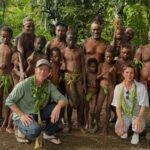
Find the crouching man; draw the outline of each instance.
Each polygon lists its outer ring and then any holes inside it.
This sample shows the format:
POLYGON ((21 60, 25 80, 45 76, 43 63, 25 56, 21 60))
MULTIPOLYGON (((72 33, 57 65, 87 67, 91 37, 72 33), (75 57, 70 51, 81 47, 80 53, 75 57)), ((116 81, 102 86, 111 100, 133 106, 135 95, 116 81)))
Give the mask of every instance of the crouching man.
POLYGON ((48 61, 44 59, 39 59, 41 60, 37 61, 35 71, 35 75, 28 78, 27 78, 16 85, 13 90, 7 98, 6 101, 6 105, 10 107, 10 108, 13 112, 13 119, 15 123, 18 127, 19 132, 25 135, 28 138, 23 138, 20 136, 16 136, 18 141, 23 143, 28 142, 28 139, 32 139, 37 138, 40 134, 42 129, 41 128, 41 123, 44 119, 46 124, 45 129, 43 134, 43 138, 50 141, 55 144, 59 144, 61 143, 60 139, 56 138, 54 135, 59 129, 59 124, 61 120, 61 118, 63 114, 63 107, 67 104, 67 100, 66 99, 57 89, 47 78, 49 76, 50 70, 50 65, 48 61), (49 102, 49 99, 53 100, 53 102, 49 102))

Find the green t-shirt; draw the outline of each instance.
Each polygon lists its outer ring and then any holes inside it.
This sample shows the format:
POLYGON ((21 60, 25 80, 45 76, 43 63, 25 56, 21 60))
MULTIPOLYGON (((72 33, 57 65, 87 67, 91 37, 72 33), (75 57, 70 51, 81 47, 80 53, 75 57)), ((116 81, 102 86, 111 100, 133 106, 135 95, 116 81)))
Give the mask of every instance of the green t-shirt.
MULTIPOLYGON (((31 81, 32 77, 30 77, 20 82, 16 85, 12 91, 8 96, 6 100, 5 106, 9 106, 15 103, 19 108, 22 112, 30 114, 37 114, 34 111, 34 100, 32 96, 32 83, 31 81)), ((60 99, 64 99, 67 104, 67 99, 63 96, 51 82, 51 81, 48 80, 49 84, 48 85, 48 94, 47 99, 44 106, 43 107, 47 104, 49 99, 57 103, 60 99)), ((15 113, 13 111, 13 120, 15 120, 19 119, 19 116, 15 113)))

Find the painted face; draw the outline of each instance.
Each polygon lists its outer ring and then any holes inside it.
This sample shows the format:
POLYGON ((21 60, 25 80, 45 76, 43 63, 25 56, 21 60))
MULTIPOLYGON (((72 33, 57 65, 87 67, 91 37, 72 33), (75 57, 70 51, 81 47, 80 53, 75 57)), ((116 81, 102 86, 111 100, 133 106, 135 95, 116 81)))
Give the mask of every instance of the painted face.
POLYGON ((130 82, 132 82, 134 78, 134 69, 129 67, 128 67, 124 70, 123 74, 122 74, 125 80, 125 81, 130 82))
POLYGON ((68 35, 67 33, 66 42, 68 47, 70 48, 74 48, 76 44, 76 41, 77 39, 75 35, 71 33, 69 33, 68 35))
POLYGON ((113 62, 113 57, 111 53, 110 52, 106 52, 105 55, 105 62, 109 64, 113 62))
POLYGON ((37 82, 42 83, 43 83, 44 80, 47 79, 47 78, 49 74, 50 70, 48 66, 43 64, 43 65, 38 66, 40 67, 35 68, 35 77, 37 81, 37 82))
POLYGON ((64 39, 66 35, 66 28, 63 26, 57 26, 55 31, 56 35, 56 37, 60 39, 64 39))
POLYGON ((5 44, 11 43, 10 42, 12 37, 11 36, 9 32, 5 31, 1 31, 1 42, 5 44))
POLYGON ((120 57, 124 60, 128 60, 129 58, 129 50, 127 48, 123 48, 120 53, 120 57))
POLYGON ((45 45, 40 38, 36 38, 34 43, 34 47, 36 51, 42 51, 45 46, 45 45))
POLYGON ((97 69, 97 66, 93 61, 88 67, 89 72, 94 73, 96 73, 97 69))
POLYGON ((60 62, 61 58, 60 53, 56 51, 53 51, 52 54, 52 58, 51 58, 53 62, 57 62, 56 63, 60 62))
POLYGON ((101 26, 99 24, 93 23, 92 22, 91 29, 91 34, 94 39, 99 39, 100 37, 101 30, 101 26))
POLYGON ((33 22, 29 21, 27 21, 23 26, 23 27, 25 31, 30 33, 34 33, 35 27, 33 22))

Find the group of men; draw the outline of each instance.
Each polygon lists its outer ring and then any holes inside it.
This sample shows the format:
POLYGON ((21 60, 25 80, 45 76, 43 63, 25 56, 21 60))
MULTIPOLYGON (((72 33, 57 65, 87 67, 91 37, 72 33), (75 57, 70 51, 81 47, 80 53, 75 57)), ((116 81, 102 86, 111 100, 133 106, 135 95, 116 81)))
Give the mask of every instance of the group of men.
MULTIPOLYGON (((136 115, 129 110, 130 104, 133 112, 136 104, 143 109, 138 110, 140 112, 140 120, 146 110, 144 108, 149 106, 148 93, 150 97, 150 32, 148 32, 148 44, 137 48, 132 44, 131 40, 133 39, 135 31, 130 27, 125 30, 121 25, 115 29, 113 40, 111 43, 101 37, 103 21, 100 17, 95 17, 91 25, 91 36, 84 41, 81 46, 77 46, 77 34, 70 26, 67 31, 67 26, 59 22, 56 26, 55 31, 56 37, 51 41, 46 42, 45 36, 36 36, 34 30, 34 22, 29 16, 23 19, 23 31, 17 36, 15 46, 11 45, 11 39, 13 35, 13 32, 11 28, 6 26, 1 29, 1 34, 2 40, 0 46, 0 115, 1 131, 5 130, 10 133, 12 132, 12 116, 11 110, 13 113, 13 118, 17 131, 16 137, 19 142, 28 142, 28 139, 33 139, 39 136, 41 132, 42 119, 46 121, 46 125, 43 136, 46 139, 56 144, 60 144, 62 142, 52 134, 58 131, 60 122, 64 123, 65 119, 64 114, 64 107, 67 106, 67 125, 64 131, 70 131, 72 122, 71 123, 72 112, 73 108, 77 110, 77 124, 82 133, 88 132, 93 133, 100 129, 100 114, 104 103, 106 103, 105 109, 106 111, 105 124, 102 131, 106 134, 109 128, 109 124, 111 117, 111 111, 113 111, 115 116, 122 119, 116 122, 117 127, 119 123, 119 129, 116 127, 116 133, 123 138, 127 138, 127 133, 123 131, 120 128, 124 128, 121 113, 117 108, 123 109, 123 112, 129 114, 128 118, 134 118, 136 115), (128 93, 128 97, 117 105, 117 96, 114 94, 115 84, 127 83, 126 90, 128 93), (145 85, 141 87, 142 90, 147 91, 142 102, 136 103, 137 98, 136 92, 139 91, 139 85, 133 81, 134 77, 145 85), (5 115, 4 120, 2 113, 3 100, 6 100, 5 115), (23 138, 19 136, 18 132, 24 134, 27 138, 23 138), (133 76, 133 69, 131 65, 135 65, 135 76, 133 76), (126 100, 131 100, 131 103, 126 104, 126 100), (127 77, 128 71, 131 77, 127 77), (116 110, 114 108, 111 104, 115 106, 116 110)), ((131 144, 137 144, 139 140, 138 136, 134 135, 131 144)), ((140 121, 138 119, 138 128, 140 131, 141 125, 140 121)), ((124 122, 128 122, 127 118, 124 122)))

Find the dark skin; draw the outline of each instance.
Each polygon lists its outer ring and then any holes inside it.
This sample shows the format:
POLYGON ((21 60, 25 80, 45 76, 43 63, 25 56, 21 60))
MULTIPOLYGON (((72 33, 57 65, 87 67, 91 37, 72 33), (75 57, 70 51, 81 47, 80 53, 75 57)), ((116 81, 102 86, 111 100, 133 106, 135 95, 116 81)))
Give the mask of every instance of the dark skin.
POLYGON ((35 48, 33 53, 27 58, 27 62, 28 66, 27 65, 26 71, 25 71, 27 76, 33 75, 34 73, 36 62, 41 59, 47 59, 47 57, 44 53, 43 50, 45 45, 40 38, 36 38, 34 44, 34 48, 35 48))
POLYGON ((149 101, 150 99, 150 30, 148 33, 148 44, 145 45, 137 49, 135 56, 135 59, 137 59, 141 61, 142 61, 143 65, 142 69, 140 71, 140 81, 146 85, 149 95, 149 101))
POLYGON ((19 52, 17 51, 15 51, 12 56, 12 60, 11 61, 13 65, 13 68, 11 72, 14 84, 15 85, 19 82, 20 78, 20 74, 19 61, 19 52))
POLYGON ((119 28, 115 30, 113 42, 112 40, 111 44, 114 48, 115 50, 115 56, 116 58, 114 59, 118 59, 118 58, 120 54, 121 47, 122 47, 125 41, 124 36, 124 30, 119 28))
POLYGON ((57 51, 52 51, 51 58, 51 62, 52 60, 51 65, 51 70, 50 79, 54 85, 55 84, 58 88, 61 80, 60 74, 61 70, 60 66, 61 67, 60 61, 61 59, 61 53, 57 51))
MULTIPOLYGON (((12 65, 11 60, 14 49, 14 47, 11 43, 11 41, 12 35, 7 31, 3 31, 2 29, 1 33, 2 41, 3 41, 0 45, 0 73, 1 77, 3 75, 9 75, 12 69, 12 65)), ((1 127, 1 129, 3 132, 6 128, 6 131, 10 132, 12 131, 11 127, 12 123, 10 115, 10 109, 7 107, 6 106, 4 110, 5 114, 5 117, 3 123, 1 127)), ((7 96, 7 95, 8 94, 4 93, 4 90, 2 86, 0 88, 0 96, 1 98, 0 103, 1 101, 0 108, 0 118, 2 118, 2 112, 3 104, 3 100, 5 100, 7 96)), ((9 87, 9 92, 11 91, 12 87, 9 87)), ((12 84, 11 86, 13 86, 12 84)))
POLYGON ((20 75, 20 80, 22 80, 26 77, 25 70, 27 66, 27 59, 32 52, 33 52, 34 48, 34 42, 35 38, 34 29, 34 23, 31 21, 26 21, 23 26, 23 31, 20 35, 16 45, 17 49, 20 53, 19 54, 19 59, 20 75))
POLYGON ((134 44, 131 43, 133 42, 131 42, 134 37, 134 30, 130 27, 128 27, 125 31, 124 35, 125 33, 125 40, 127 44, 131 47, 131 53, 132 51, 131 55, 131 59, 135 58, 134 57, 136 48, 134 44))
POLYGON ((56 36, 53 40, 48 42, 46 45, 46 54, 48 57, 49 60, 50 58, 50 52, 52 48, 56 47, 60 49, 61 50, 61 54, 63 55, 63 51, 66 46, 66 42, 65 38, 66 32, 66 28, 64 26, 58 25, 56 28, 55 32, 56 36))
POLYGON ((131 51, 127 48, 125 47, 121 49, 120 56, 118 60, 116 61, 117 73, 117 83, 121 83, 123 80, 124 79, 122 75, 123 67, 129 64, 132 64, 133 62, 130 58, 130 53, 131 51))
POLYGON ((125 31, 125 38, 128 43, 131 43, 132 38, 133 40, 134 34, 134 30, 130 27, 128 27, 125 31))
POLYGON ((68 123, 68 127, 65 129, 68 131, 72 130, 71 129, 71 120, 73 108, 77 109, 77 116, 78 126, 81 131, 84 132, 84 131, 81 125, 82 121, 83 121, 82 118, 84 110, 84 106, 83 95, 84 93, 83 88, 85 81, 84 59, 83 54, 82 54, 80 49, 76 47, 76 42, 77 38, 75 34, 71 32, 72 33, 68 33, 66 38, 67 44, 68 46, 65 48, 64 53, 65 71, 65 77, 66 83, 67 81, 67 75, 72 76, 73 76, 76 74, 78 74, 79 75, 77 79, 69 84, 67 83, 66 84, 66 90, 70 103, 68 104, 67 111, 68 123))
POLYGON ((93 95, 91 100, 89 101, 86 100, 85 110, 85 114, 86 128, 87 130, 88 128, 89 132, 93 132, 92 128, 94 123, 95 115, 95 108, 97 103, 98 89, 97 74, 97 64, 93 62, 91 64, 87 66, 87 73, 86 82, 87 84, 86 93, 90 92, 93 95))
POLYGON ((83 44, 83 48, 85 57, 85 63, 87 63, 87 60, 90 58, 96 58, 98 62, 99 63, 104 62, 104 54, 107 47, 108 43, 105 39, 101 38, 100 33, 101 35, 102 29, 102 25, 101 25, 97 23, 92 23, 91 28, 91 37, 85 40, 83 44))
POLYGON ((105 126, 103 128, 103 132, 105 135, 108 131, 109 122, 111 114, 111 104, 113 97, 114 86, 116 82, 116 68, 113 62, 114 56, 113 58, 113 54, 107 51, 105 53, 105 62, 99 65, 97 78, 99 81, 100 86, 100 90, 98 96, 96 108, 96 121, 95 130, 96 132, 99 128, 100 118, 100 114, 105 100, 106 101, 105 112, 106 110, 105 122, 105 126), (104 88, 107 87, 107 89, 108 93, 106 94, 105 95, 104 88))

